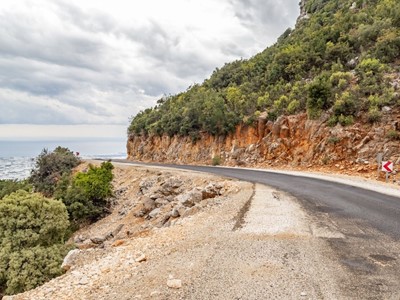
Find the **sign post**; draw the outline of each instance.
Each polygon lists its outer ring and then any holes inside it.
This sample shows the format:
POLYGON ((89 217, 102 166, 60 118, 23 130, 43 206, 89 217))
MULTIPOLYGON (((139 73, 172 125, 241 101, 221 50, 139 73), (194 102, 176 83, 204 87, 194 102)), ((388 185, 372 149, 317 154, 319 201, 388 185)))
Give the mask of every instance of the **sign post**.
POLYGON ((386 172, 386 182, 388 182, 388 179, 389 173, 393 172, 393 162, 389 161, 382 161, 382 171, 386 172))
POLYGON ((377 155, 377 159, 376 157, 378 165, 377 170, 377 175, 379 178, 379 174, 380 170, 383 157, 383 153, 381 152, 380 151, 377 155))

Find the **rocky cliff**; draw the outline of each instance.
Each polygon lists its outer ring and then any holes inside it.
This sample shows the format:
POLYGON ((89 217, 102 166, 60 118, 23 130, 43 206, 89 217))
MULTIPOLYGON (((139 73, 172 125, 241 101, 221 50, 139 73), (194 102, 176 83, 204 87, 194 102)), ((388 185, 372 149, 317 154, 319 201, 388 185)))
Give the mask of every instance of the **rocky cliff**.
POLYGON ((299 17, 295 28, 284 33, 275 44, 248 60, 237 61, 218 69, 201 85, 195 85, 183 93, 161 99, 155 107, 141 112, 133 118, 128 130, 127 150, 129 159, 135 160, 189 164, 221 164, 225 165, 316 168, 352 173, 356 172, 371 173, 377 170, 376 156, 382 152, 384 160, 400 161, 400 155, 397 151, 400 139, 400 76, 399 70, 400 52, 399 28, 400 24, 400 7, 397 1, 365 1, 361 3, 348 0, 335 1, 331 0, 315 1, 301 0, 299 17), (258 118, 252 125, 243 125, 254 118, 258 118), (393 8, 394 14, 387 13, 393 8), (233 134, 223 135, 234 130, 233 134))
POLYGON ((361 120, 353 125, 344 127, 338 124, 334 127, 326 126, 328 115, 316 121, 308 119, 306 114, 279 117, 275 122, 269 121, 264 116, 260 116, 253 126, 238 126, 233 134, 226 136, 212 136, 202 132, 200 140, 193 142, 189 137, 147 136, 129 136, 127 146, 128 158, 134 160, 151 161, 188 164, 210 164, 220 159, 221 164, 232 166, 258 166, 325 167, 332 167, 345 171, 368 172, 376 169, 376 157, 379 152, 384 153, 384 159, 389 159, 397 162, 400 158, 399 147, 400 113, 384 106, 382 122, 377 125, 370 124, 365 120, 361 120))

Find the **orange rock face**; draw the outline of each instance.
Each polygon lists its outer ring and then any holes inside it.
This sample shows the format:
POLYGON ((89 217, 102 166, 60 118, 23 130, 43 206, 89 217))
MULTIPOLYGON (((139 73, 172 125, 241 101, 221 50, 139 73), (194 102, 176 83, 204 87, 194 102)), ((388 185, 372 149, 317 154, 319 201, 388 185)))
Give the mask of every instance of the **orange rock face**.
POLYGON ((204 132, 200 133, 200 139, 194 143, 189 137, 148 136, 150 137, 130 135, 127 144, 128 158, 132 160, 162 162, 185 164, 211 164, 214 157, 219 157, 223 165, 294 167, 302 168, 318 167, 322 169, 328 167, 344 173, 353 171, 367 173, 372 172, 377 169, 376 156, 378 152, 384 153, 384 159, 400 163, 399 141, 388 133, 398 130, 396 125, 400 123, 400 113, 392 111, 384 113, 383 121, 378 124, 369 124, 361 119, 353 125, 345 127, 338 125, 331 127, 326 126, 328 115, 322 117, 316 121, 307 119, 306 114, 283 116, 272 122, 260 117, 253 126, 238 125, 234 133, 227 136, 212 136, 204 132))

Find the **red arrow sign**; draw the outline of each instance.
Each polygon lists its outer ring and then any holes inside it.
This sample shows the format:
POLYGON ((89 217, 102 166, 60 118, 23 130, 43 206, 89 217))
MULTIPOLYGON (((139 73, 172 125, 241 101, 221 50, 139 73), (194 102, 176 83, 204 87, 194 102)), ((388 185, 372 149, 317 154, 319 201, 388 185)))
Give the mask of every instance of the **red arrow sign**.
POLYGON ((392 172, 393 170, 393 163, 390 161, 383 161, 382 164, 382 171, 388 172, 392 172))

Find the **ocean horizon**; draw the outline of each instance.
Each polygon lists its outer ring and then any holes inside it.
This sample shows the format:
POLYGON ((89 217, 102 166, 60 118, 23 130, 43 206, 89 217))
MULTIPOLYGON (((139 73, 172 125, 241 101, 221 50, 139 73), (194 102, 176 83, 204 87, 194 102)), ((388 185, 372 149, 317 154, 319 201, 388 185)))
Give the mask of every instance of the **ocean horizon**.
POLYGON ((35 164, 35 158, 45 149, 52 151, 58 146, 65 147, 77 154, 78 151, 80 157, 84 159, 99 158, 105 159, 110 158, 126 158, 126 140, 119 138, 95 138, 91 139, 77 138, 67 138, 69 139, 25 140, 0 140, 0 179, 12 179, 18 180, 27 178, 35 164))

